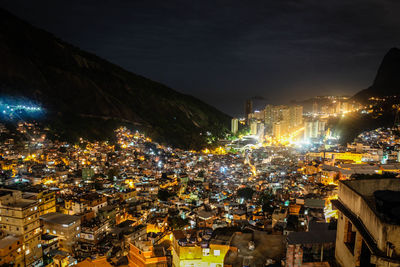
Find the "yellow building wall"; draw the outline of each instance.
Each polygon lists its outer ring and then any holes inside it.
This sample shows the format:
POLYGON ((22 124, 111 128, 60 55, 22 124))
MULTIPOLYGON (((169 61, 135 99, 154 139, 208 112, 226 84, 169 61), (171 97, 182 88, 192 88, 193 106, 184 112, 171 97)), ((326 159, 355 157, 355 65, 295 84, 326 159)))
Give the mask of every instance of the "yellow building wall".
POLYGON ((213 266, 214 267, 223 266, 224 261, 226 253, 229 251, 229 245, 224 245, 210 244, 209 248, 204 248, 197 246, 191 247, 187 247, 177 246, 176 254, 173 255, 174 260, 173 265, 176 267, 209 267, 213 266), (206 249, 209 249, 208 253, 206 253, 206 249))

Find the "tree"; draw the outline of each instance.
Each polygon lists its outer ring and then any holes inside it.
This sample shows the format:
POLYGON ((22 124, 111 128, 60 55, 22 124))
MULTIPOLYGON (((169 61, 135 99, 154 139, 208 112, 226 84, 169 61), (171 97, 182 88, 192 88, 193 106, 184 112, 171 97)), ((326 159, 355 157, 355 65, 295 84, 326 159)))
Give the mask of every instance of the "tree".
POLYGON ((259 204, 263 205, 262 206, 262 209, 264 212, 271 213, 274 211, 274 207, 273 202, 275 201, 275 197, 274 196, 270 190, 266 190, 260 195, 259 200, 259 204))
POLYGON ((107 175, 108 179, 111 181, 115 180, 114 179, 115 176, 116 178, 119 174, 119 172, 118 168, 114 167, 109 169, 108 168, 107 175))
POLYGON ((175 193, 173 193, 167 190, 163 189, 159 189, 157 196, 159 200, 163 201, 167 201, 170 197, 175 196, 175 193))
POLYGON ((244 187, 246 188, 240 188, 237 192, 238 197, 246 199, 251 199, 254 193, 254 190, 253 189, 249 187, 244 187))
POLYGON ((204 171, 203 169, 198 172, 198 177, 203 178, 204 178, 205 173, 205 169, 204 171))
POLYGON ((102 190, 103 188, 103 183, 99 180, 101 179, 94 179, 94 187, 96 191, 98 190, 102 190))
POLYGON ((88 142, 84 141, 82 141, 78 143, 78 145, 82 150, 85 149, 86 149, 88 142))
POLYGON ((181 230, 186 226, 189 224, 189 220, 186 218, 187 219, 183 219, 179 216, 171 216, 173 217, 168 217, 168 225, 174 230, 181 230))

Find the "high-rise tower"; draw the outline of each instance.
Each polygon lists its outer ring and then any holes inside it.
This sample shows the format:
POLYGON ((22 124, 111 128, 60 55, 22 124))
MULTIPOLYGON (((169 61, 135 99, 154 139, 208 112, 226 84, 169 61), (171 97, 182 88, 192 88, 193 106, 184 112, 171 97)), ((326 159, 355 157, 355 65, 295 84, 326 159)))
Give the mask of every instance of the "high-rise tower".
POLYGON ((253 104, 251 99, 248 99, 245 104, 245 118, 248 125, 249 121, 249 113, 250 115, 253 111, 253 104))

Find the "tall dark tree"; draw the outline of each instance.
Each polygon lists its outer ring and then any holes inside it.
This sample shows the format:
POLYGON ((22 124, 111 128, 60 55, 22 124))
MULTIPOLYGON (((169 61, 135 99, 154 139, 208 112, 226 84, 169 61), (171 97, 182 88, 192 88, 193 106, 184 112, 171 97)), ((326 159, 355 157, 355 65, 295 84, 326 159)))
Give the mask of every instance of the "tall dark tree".
POLYGON ((120 173, 118 168, 117 167, 113 167, 109 169, 108 168, 107 174, 107 178, 111 181, 115 180, 114 179, 115 176, 116 178, 119 174, 120 173))
POLYGON ((237 195, 239 198, 250 199, 251 199, 254 193, 254 190, 252 188, 248 187, 243 187, 245 188, 241 188, 237 191, 237 195))

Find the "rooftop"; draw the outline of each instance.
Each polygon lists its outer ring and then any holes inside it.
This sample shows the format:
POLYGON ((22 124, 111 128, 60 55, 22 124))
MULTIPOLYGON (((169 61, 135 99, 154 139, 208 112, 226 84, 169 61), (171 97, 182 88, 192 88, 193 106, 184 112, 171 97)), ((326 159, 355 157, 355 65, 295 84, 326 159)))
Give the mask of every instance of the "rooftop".
POLYGON ((373 193, 378 190, 387 190, 400 191, 400 179, 396 178, 385 178, 381 179, 366 179, 352 180, 348 180, 340 181, 344 184, 358 194, 364 197, 368 197, 373 196, 373 193))
POLYGON ((55 238, 57 238, 57 236, 45 233, 46 234, 42 234, 41 239, 42 240, 49 241, 55 238))
POLYGON ((63 224, 68 225, 81 219, 79 218, 81 217, 76 216, 59 213, 50 213, 40 216, 40 219, 47 222, 55 224, 63 224))
POLYGON ((234 234, 230 245, 239 249, 237 253, 228 252, 226 256, 224 261, 224 265, 241 266, 245 265, 256 266, 264 266, 267 259, 273 259, 279 262, 284 256, 285 252, 285 244, 283 235, 270 235, 265 232, 259 231, 255 231, 246 233, 242 232, 234 234), (253 250, 249 249, 249 244, 250 240, 254 242, 255 247, 253 250), (246 258, 249 262, 245 262, 246 258))
POLYGON ((0 190, 0 198, 2 196, 11 195, 12 193, 12 191, 10 190, 0 190))
POLYGON ((10 235, 9 235, 1 239, 0 240, 0 249, 6 248, 7 247, 11 245, 20 240, 20 239, 14 236, 10 235))
POLYGON ((35 200, 23 199, 19 199, 9 202, 2 203, 2 206, 10 207, 15 208, 23 208, 21 209, 27 208, 35 204, 36 204, 36 202, 35 200))
POLYGON ((287 240, 289 244, 316 244, 331 243, 335 243, 336 237, 336 230, 313 230, 315 231, 301 232, 292 232, 288 234, 287 240))

